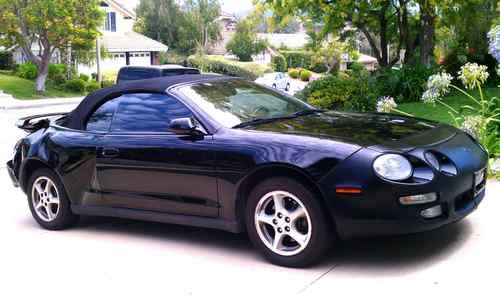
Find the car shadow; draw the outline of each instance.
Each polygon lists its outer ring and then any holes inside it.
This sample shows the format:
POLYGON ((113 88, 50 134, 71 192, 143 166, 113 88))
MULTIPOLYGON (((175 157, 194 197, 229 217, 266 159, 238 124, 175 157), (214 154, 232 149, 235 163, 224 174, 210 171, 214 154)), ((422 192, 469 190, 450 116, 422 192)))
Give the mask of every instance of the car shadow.
MULTIPOLYGON (((401 272, 415 271, 432 265, 451 256, 462 247, 471 236, 473 231, 472 225, 466 218, 465 220, 433 231, 408 235, 372 238, 342 241, 332 249, 325 259, 313 268, 318 268, 335 266, 337 273, 343 269, 356 270, 357 274, 380 275, 401 272)), ((115 235, 124 235, 136 238, 179 243, 186 247, 194 246, 207 249, 207 251, 214 250, 230 255, 241 254, 245 256, 250 256, 254 259, 261 259, 255 252, 246 234, 233 234, 217 230, 176 225, 145 222, 139 221, 99 217, 84 217, 80 222, 76 230, 83 231, 100 232, 115 235)))

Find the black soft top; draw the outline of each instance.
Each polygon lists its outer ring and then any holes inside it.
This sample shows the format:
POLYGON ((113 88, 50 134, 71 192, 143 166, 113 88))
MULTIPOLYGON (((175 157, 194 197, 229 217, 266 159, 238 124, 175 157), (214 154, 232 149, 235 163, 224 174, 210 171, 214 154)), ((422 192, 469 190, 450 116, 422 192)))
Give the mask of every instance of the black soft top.
POLYGON ((99 90, 90 94, 86 97, 83 100, 67 117, 66 126, 73 129, 81 130, 85 129, 85 122, 92 112, 107 101, 113 98, 130 93, 165 93, 168 88, 185 83, 210 81, 215 80, 226 79, 230 77, 210 74, 202 74, 198 75, 184 75, 164 77, 142 80, 132 81, 99 90))

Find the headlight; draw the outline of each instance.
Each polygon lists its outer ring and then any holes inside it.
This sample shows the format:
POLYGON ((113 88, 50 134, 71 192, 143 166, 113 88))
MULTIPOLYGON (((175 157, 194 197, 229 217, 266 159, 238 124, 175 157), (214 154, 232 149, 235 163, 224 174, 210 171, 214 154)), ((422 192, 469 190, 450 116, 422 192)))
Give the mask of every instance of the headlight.
POLYGON ((411 163, 404 157, 400 155, 396 154, 386 154, 377 158, 373 163, 373 167, 377 175, 385 179, 396 181, 399 181, 407 179, 412 176, 413 170, 411 163))

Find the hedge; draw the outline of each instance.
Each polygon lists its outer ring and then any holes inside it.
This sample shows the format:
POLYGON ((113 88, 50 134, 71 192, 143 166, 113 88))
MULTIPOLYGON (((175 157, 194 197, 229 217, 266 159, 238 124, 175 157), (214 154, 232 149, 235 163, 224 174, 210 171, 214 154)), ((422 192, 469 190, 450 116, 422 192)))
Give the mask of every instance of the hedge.
POLYGON ((308 51, 300 50, 290 51, 292 50, 283 50, 279 52, 284 56, 284 57, 289 68, 302 68, 318 73, 322 73, 327 71, 327 68, 322 64, 315 63, 313 59, 313 53, 308 51))
POLYGON ((288 65, 286 60, 284 56, 282 55, 277 55, 272 57, 271 64, 274 71, 279 72, 286 72, 288 69, 288 65))
POLYGON ((252 81, 258 78, 259 74, 255 72, 243 67, 229 61, 220 60, 216 60, 205 57, 196 56, 192 56, 187 59, 187 63, 189 67, 197 68, 204 72, 216 73, 230 76, 241 77, 252 81))
POLYGON ((13 69, 14 65, 13 60, 12 53, 7 51, 0 51, 0 70, 9 70, 13 69))

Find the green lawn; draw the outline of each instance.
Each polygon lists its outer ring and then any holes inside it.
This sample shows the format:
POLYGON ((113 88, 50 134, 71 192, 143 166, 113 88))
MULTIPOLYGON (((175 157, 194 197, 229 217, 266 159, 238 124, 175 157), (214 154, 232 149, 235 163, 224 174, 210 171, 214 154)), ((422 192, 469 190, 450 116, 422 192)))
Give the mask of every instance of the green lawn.
POLYGON ((0 89, 9 94, 13 95, 15 98, 24 100, 29 99, 35 99, 57 97, 71 97, 82 96, 82 93, 77 93, 69 92, 52 87, 48 85, 46 92, 42 95, 36 93, 35 88, 35 82, 30 80, 23 79, 16 76, 11 75, 7 72, 3 71, 0 74, 0 89))
MULTIPOLYGON (((453 120, 449 113, 449 109, 444 106, 440 104, 433 105, 420 102, 415 102, 411 103, 404 103, 399 105, 398 109, 418 117, 450 124, 453 124, 453 120)), ((444 102, 457 109, 461 106, 468 105, 475 106, 473 101, 458 92, 454 92, 444 99, 444 102)), ((488 88, 485 92, 487 96, 491 97, 496 96, 500 96, 500 88, 496 87, 492 88, 488 88)), ((477 93, 475 93, 474 97, 478 97, 477 93)))

